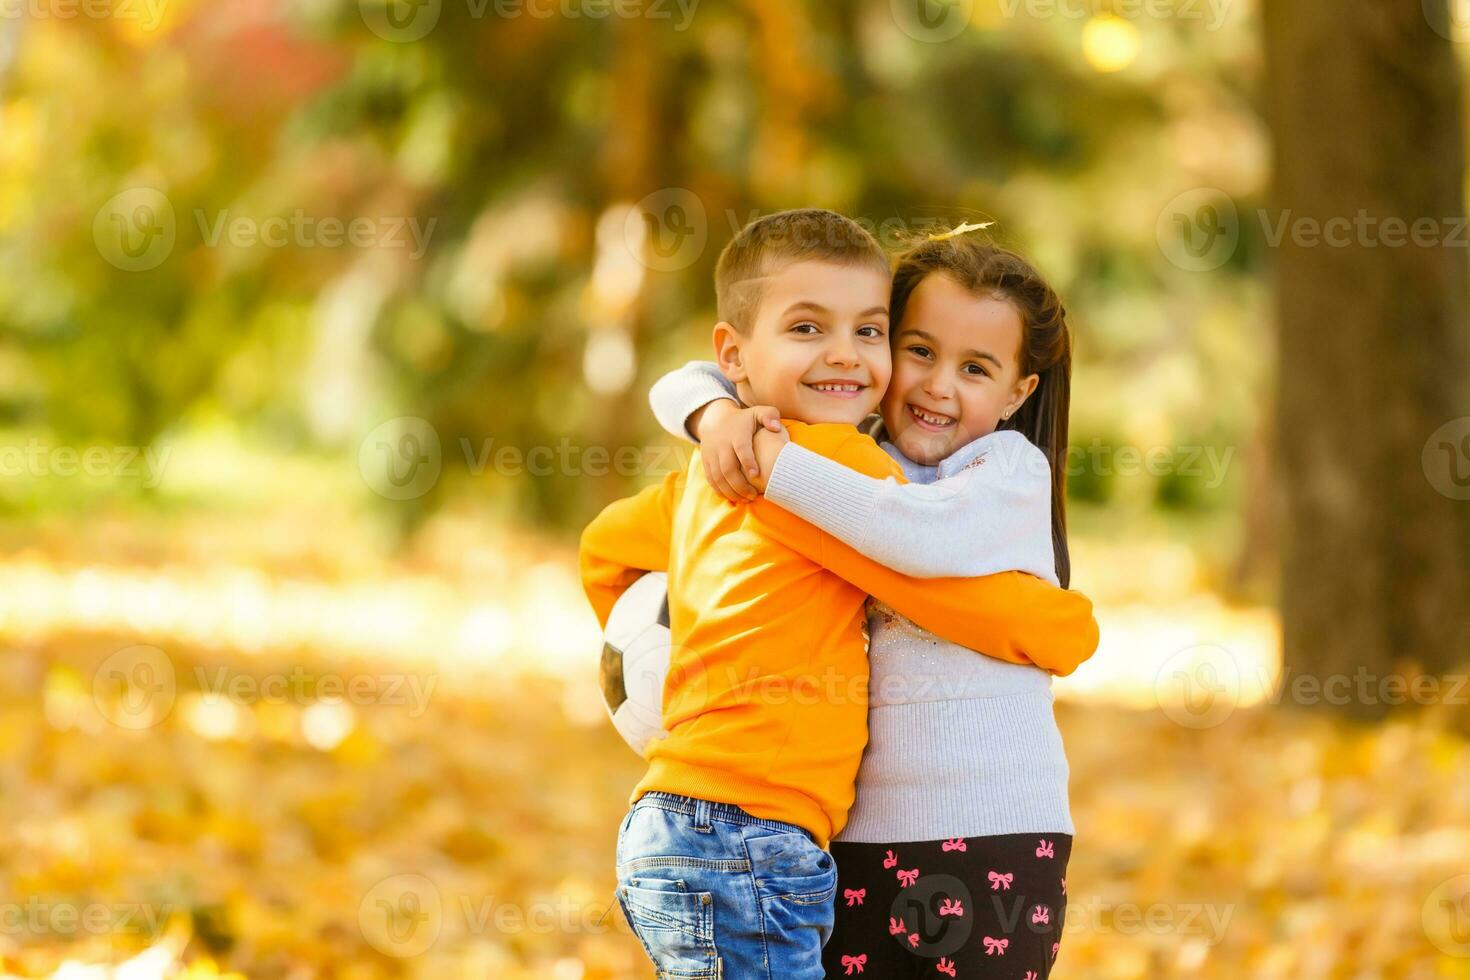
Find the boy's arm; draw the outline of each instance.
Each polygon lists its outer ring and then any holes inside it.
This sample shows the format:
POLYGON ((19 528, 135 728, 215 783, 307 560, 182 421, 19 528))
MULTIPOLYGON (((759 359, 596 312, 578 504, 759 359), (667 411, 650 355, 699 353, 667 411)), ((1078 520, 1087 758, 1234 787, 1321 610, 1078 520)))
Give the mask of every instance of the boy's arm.
POLYGON ((1090 600, 1080 593, 1062 589, 1022 572, 1006 572, 975 578, 912 578, 889 569, 766 500, 759 500, 749 505, 762 533, 815 562, 888 605, 928 631, 967 648, 1008 662, 1033 664, 1058 675, 1067 675, 1096 651, 1099 635, 1090 600))
POLYGON ((670 548, 672 515, 685 475, 680 471, 669 474, 662 483, 648 487, 636 495, 616 501, 604 509, 583 531, 578 549, 581 583, 601 626, 605 626, 611 611, 619 596, 648 571, 667 571, 670 548))
POLYGON ((733 384, 726 379, 713 362, 691 361, 682 367, 666 374, 653 385, 649 393, 649 402, 656 419, 664 430, 677 437, 696 442, 700 441, 688 427, 689 417, 711 402, 723 398, 739 402, 733 384))
POLYGON ((915 579, 883 566, 768 501, 761 500, 749 505, 762 533, 834 573, 903 614, 933 634, 977 652, 1016 664, 1033 664, 1055 674, 1069 674, 1098 649, 1098 625, 1092 614, 1092 601, 1078 592, 1067 591, 1023 572, 1003 572, 970 579, 915 579))
POLYGON ((1011 570, 1022 571, 1057 584, 1051 529, 1051 477, 1046 457, 1020 433, 1004 430, 981 438, 988 446, 964 471, 928 485, 874 478, 801 445, 789 442, 779 453, 765 489, 766 498, 819 527, 865 555, 898 572, 918 577, 970 577, 1011 570))
MULTIPOLYGON (((891 570, 763 498, 748 506, 763 533, 819 564, 898 611, 923 628, 950 641, 1001 660, 1034 664, 1058 675, 1069 674, 1095 651, 1099 635, 1090 600, 1079 593, 1064 590, 1016 571, 975 578, 916 579, 891 570)), ((853 433, 837 440, 830 437, 834 427, 796 427, 792 429, 793 439, 872 476, 901 476, 896 463, 868 437, 853 433)))

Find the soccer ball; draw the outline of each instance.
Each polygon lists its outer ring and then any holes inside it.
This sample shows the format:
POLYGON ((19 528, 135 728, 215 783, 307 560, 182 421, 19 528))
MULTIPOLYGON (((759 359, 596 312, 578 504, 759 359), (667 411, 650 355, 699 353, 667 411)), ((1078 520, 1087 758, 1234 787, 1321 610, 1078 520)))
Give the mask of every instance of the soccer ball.
POLYGON ((666 572, 649 572, 639 579, 618 598, 606 624, 600 667, 600 680, 605 702, 614 727, 633 750, 642 755, 651 742, 665 734, 662 725, 662 698, 665 680, 669 670, 672 644, 670 632, 666 572))

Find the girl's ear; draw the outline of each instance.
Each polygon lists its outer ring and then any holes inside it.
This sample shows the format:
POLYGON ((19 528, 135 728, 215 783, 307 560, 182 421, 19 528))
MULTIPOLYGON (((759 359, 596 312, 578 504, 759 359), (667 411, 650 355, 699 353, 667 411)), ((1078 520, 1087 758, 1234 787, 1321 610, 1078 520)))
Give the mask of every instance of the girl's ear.
POLYGON ((730 382, 738 384, 747 380, 748 373, 744 366, 741 346, 745 337, 729 322, 722 321, 714 327, 713 336, 716 362, 721 372, 730 382))
POLYGON ((1034 373, 1018 380, 1012 392, 1012 396, 1005 410, 1006 417, 1015 414, 1036 389, 1039 383, 1039 375, 1034 373))

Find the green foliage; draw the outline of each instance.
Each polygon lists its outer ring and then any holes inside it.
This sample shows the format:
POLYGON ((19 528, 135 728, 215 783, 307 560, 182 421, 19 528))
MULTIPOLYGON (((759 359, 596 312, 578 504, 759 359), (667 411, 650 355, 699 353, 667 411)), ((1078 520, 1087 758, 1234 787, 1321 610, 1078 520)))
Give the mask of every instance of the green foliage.
MULTIPOLYGON (((374 31, 373 3, 337 0, 268 9, 224 1, 176 4, 153 31, 113 19, 41 19, 29 25, 5 80, 5 150, 0 182, 0 374, 24 379, 0 394, 0 417, 74 438, 145 445, 217 411, 288 449, 311 445, 351 458, 361 434, 397 414, 428 418, 446 443, 641 445, 654 431, 642 394, 657 374, 706 347, 713 259, 732 231, 752 215, 794 205, 827 205, 855 215, 894 246, 977 214, 996 218, 999 237, 1030 251, 1067 297, 1078 337, 1076 424, 1133 442, 1173 438, 1172 421, 1219 404, 1221 437, 1233 443, 1252 430, 1252 399, 1240 397, 1240 361, 1259 361, 1261 299, 1244 285, 1264 260, 1250 233, 1223 269, 1201 274, 1169 263, 1155 233, 1169 200, 1196 187, 1223 187, 1245 213, 1264 184, 1263 137, 1239 79, 1253 77, 1247 9, 1218 27, 1172 18, 1131 20, 1137 56, 1111 74, 1087 41, 1087 19, 979 3, 968 30, 941 44, 906 35, 887 0, 828 7, 807 0, 694 7, 686 25, 677 17, 498 16, 495 4, 442 3, 437 25, 418 41, 390 41, 374 31), (622 210, 673 188, 690 192, 702 208, 706 245, 675 268, 617 265, 629 247, 622 210), (120 268, 106 239, 134 216, 109 214, 108 200, 132 188, 155 188, 172 208, 176 241, 152 268, 120 268), (326 245, 321 222, 370 222, 371 243, 326 245), (593 336, 628 338, 632 372, 586 351, 593 336), (288 229, 281 245, 260 242, 272 220, 288 229), (421 238, 390 230, 414 220, 421 238)), ((636 478, 500 481, 522 517, 573 526, 636 478)), ((484 485, 454 451, 450 478, 429 497, 397 506, 412 516, 484 485)), ((1197 507, 1187 488, 1163 487, 1161 504, 1197 507)), ((1072 492, 1105 501, 1107 489, 1079 477, 1072 492)))

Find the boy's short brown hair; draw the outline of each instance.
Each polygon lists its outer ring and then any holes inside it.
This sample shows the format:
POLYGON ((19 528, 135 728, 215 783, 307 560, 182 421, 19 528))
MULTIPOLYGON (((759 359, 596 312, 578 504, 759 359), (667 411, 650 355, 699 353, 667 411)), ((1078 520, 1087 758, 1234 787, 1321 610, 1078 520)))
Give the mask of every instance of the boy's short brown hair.
POLYGON ((830 210, 811 208, 782 211, 759 218, 746 225, 724 248, 716 265, 715 284, 719 318, 744 333, 750 328, 762 297, 763 279, 787 265, 811 260, 858 265, 869 264, 891 276, 890 260, 874 236, 851 219, 830 210))

